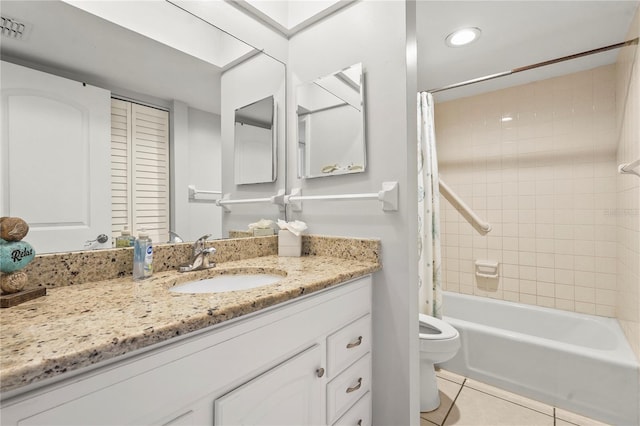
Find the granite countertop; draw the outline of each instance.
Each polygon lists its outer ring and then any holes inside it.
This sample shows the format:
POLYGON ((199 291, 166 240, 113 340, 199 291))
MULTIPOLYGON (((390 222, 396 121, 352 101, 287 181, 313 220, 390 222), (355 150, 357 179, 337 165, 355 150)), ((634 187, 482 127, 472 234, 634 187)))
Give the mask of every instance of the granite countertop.
POLYGON ((0 391, 5 392, 125 354, 182 335, 275 305, 379 270, 379 262, 322 256, 284 257, 270 255, 220 263, 214 269, 184 273, 173 271, 160 272, 141 282, 134 282, 131 277, 106 280, 49 289, 47 296, 0 311, 0 391), (247 290, 213 294, 183 294, 168 292, 169 288, 178 284, 223 273, 240 273, 244 272, 286 274, 281 281, 271 285, 247 290))

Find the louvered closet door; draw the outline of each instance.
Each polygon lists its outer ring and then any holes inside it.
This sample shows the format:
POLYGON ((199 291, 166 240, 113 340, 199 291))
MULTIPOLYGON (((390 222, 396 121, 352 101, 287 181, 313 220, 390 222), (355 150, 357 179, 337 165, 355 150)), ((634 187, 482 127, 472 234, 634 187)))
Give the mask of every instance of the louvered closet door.
POLYGON ((111 112, 111 193, 112 219, 112 241, 119 235, 126 225, 133 233, 132 221, 131 192, 131 166, 130 155, 132 142, 131 103, 116 99, 112 99, 111 112))
POLYGON ((133 172, 133 206, 134 214, 133 219, 135 230, 145 229, 154 242, 168 242, 169 216, 169 151, 168 147, 169 135, 169 121, 168 112, 132 103, 133 143, 132 168, 133 172))
POLYGON ((168 242, 169 218, 169 119, 168 112, 137 104, 114 99, 112 103, 112 211, 115 237, 119 234, 126 224, 135 236, 141 229, 145 229, 155 243, 168 242))

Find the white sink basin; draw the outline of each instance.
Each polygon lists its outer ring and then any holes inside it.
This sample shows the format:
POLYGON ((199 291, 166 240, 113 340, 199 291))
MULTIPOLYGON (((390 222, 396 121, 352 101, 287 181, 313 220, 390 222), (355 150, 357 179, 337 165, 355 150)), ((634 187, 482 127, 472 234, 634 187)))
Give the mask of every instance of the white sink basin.
POLYGON ((218 293, 231 291, 244 290, 258 287, 276 283, 281 280, 284 276, 269 274, 233 274, 229 275, 219 275, 214 277, 196 281, 193 281, 171 287, 169 291, 177 293, 218 293))

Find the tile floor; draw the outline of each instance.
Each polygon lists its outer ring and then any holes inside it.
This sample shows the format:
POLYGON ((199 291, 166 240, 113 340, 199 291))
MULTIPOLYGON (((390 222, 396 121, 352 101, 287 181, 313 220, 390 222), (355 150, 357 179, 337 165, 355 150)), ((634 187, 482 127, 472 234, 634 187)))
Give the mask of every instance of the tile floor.
POLYGON ((469 425, 512 426, 536 425, 561 426, 604 426, 604 423, 591 419, 523 397, 444 370, 439 370, 437 373, 441 404, 436 411, 421 413, 421 426, 469 425))

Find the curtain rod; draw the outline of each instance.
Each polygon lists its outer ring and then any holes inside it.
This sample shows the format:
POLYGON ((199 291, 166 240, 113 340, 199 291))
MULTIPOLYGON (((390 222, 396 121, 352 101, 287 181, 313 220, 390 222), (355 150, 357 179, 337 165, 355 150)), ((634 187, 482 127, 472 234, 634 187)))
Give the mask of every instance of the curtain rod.
POLYGON ((623 42, 583 52, 562 57, 512 69, 510 70, 477 78, 449 85, 439 88, 432 89, 425 91, 431 93, 435 93, 451 89, 465 86, 506 76, 525 71, 574 59, 623 47, 635 44, 638 44, 638 37, 624 42, 623 42))

